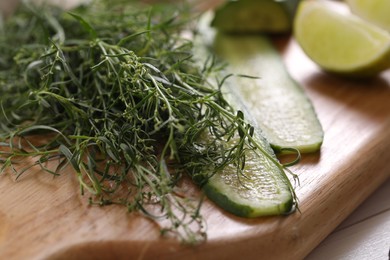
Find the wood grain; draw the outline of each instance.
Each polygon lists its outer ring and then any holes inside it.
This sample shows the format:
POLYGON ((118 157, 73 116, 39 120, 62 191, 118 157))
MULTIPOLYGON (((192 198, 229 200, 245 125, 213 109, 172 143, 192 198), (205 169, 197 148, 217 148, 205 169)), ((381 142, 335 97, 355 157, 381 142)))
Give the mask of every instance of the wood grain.
POLYGON ((386 182, 356 210, 323 241, 304 260, 340 259, 347 260, 382 260, 389 258, 390 242, 390 179, 386 182))
POLYGON ((297 189, 301 211, 288 216, 253 219, 242 219, 223 212, 209 201, 205 202, 202 211, 207 220, 208 239, 206 243, 196 246, 184 246, 174 240, 161 238, 159 234, 159 227, 141 216, 127 213, 123 208, 116 206, 100 207, 88 206, 88 196, 81 196, 75 174, 70 170, 65 170, 60 177, 54 178, 50 175, 39 171, 31 172, 16 182, 10 174, 0 175, 0 256, 4 259, 157 259, 235 259, 245 256, 246 259, 302 259, 315 247, 382 183, 390 177, 390 172, 387 166, 390 159, 390 81, 390 71, 383 73, 380 77, 366 81, 356 81, 343 79, 323 73, 308 59, 292 39, 281 39, 279 45, 291 75, 302 85, 312 101, 325 131, 325 138, 321 152, 310 155, 304 155, 301 163, 291 168, 300 177, 300 185, 297 189))

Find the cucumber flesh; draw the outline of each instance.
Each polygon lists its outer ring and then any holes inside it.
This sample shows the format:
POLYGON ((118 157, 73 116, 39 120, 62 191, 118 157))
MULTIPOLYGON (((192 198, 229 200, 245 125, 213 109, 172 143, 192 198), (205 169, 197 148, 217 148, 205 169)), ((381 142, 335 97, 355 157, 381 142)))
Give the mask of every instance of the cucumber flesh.
MULTIPOLYGON (((279 163, 269 143, 261 134, 246 108, 239 97, 239 93, 235 93, 234 88, 235 84, 233 78, 227 80, 224 85, 225 89, 224 96, 231 105, 237 110, 241 110, 245 115, 248 122, 256 128, 253 136, 264 152, 248 150, 246 153, 246 161, 245 166, 242 172, 238 175, 236 166, 231 165, 211 177, 203 187, 203 189, 208 198, 227 211, 241 217, 251 218, 263 216, 287 214, 293 211, 294 201, 294 196, 291 184, 282 167, 279 163)), ((232 139, 224 145, 234 145, 238 140, 232 139)))
POLYGON ((318 151, 322 145, 324 132, 311 102, 305 94, 302 88, 291 77, 287 71, 279 54, 267 37, 258 35, 244 36, 246 35, 234 36, 218 33, 214 39, 214 50, 221 57, 227 61, 231 70, 238 74, 257 77, 256 79, 245 77, 238 77, 236 86, 241 94, 248 109, 272 146, 276 151, 280 152, 287 148, 293 148, 297 149, 302 153, 306 153, 318 151))
MULTIPOLYGON (((208 198, 223 209, 235 215, 250 218, 273 215, 287 214, 293 212, 295 203, 295 194, 291 183, 285 172, 283 166, 279 163, 275 154, 268 141, 264 138, 247 108, 242 101, 243 99, 237 91, 236 84, 237 77, 230 77, 225 82, 223 86, 223 93, 225 98, 234 109, 242 111, 245 116, 246 122, 254 126, 255 130, 253 136, 259 146, 257 150, 246 150, 246 163, 241 173, 237 173, 237 166, 231 165, 226 167, 209 178, 202 188, 208 198)), ((196 37, 194 41, 195 45, 195 55, 201 64, 210 57, 210 53, 207 47, 204 43, 203 35, 200 37, 196 37)), ((210 82, 215 85, 213 81, 217 78, 221 79, 229 72, 224 71, 210 77, 210 82)), ((220 144, 227 146, 235 145, 239 141, 237 137, 220 144)), ((210 140, 206 134, 200 138, 202 142, 206 142, 210 140)))
POLYGON ((246 166, 243 172, 243 176, 237 175, 235 167, 227 168, 210 178, 207 183, 202 187, 208 198, 225 210, 238 216, 249 218, 272 215, 277 215, 286 214, 292 211, 294 201, 287 182, 282 175, 266 158, 253 154, 247 158, 246 166))
POLYGON ((283 33, 291 31, 293 18, 300 0, 239 0, 237 1, 228 1, 216 10, 214 18, 212 21, 211 25, 221 31, 232 33, 264 32, 271 33, 283 33))

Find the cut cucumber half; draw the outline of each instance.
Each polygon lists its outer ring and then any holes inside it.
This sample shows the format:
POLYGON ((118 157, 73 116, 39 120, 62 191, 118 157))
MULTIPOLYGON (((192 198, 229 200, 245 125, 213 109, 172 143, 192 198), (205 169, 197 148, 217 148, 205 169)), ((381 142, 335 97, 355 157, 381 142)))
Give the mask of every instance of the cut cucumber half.
MULTIPOLYGON (((238 216, 249 218, 264 216, 288 214, 294 210, 294 202, 295 195, 291 184, 284 171, 283 167, 277 159, 269 143, 262 135, 243 103, 239 93, 235 93, 234 89, 236 85, 234 78, 227 80, 224 85, 224 96, 235 109, 242 111, 245 115, 248 122, 255 127, 253 138, 261 147, 257 150, 247 150, 245 168, 238 174, 237 167, 233 165, 228 166, 223 170, 212 176, 203 187, 203 189, 208 198, 225 210, 238 216)), ((239 140, 233 139, 224 145, 235 145, 239 140)))
MULTIPOLYGON (((258 148, 254 150, 250 149, 245 150, 245 167, 238 171, 237 165, 230 165, 211 176, 202 187, 204 192, 210 200, 223 209, 235 215, 243 217, 250 218, 273 215, 278 215, 287 214, 293 212, 296 201, 296 196, 292 185, 286 174, 286 169, 281 165, 269 143, 263 136, 250 112, 242 101, 244 100, 236 87, 237 83, 237 77, 228 77, 224 82, 222 89, 224 97, 236 111, 242 111, 245 116, 245 121, 254 127, 253 138, 258 148)), ((206 34, 194 38, 195 56, 201 64, 204 64, 212 55, 205 41, 206 34)), ((215 80, 219 81, 227 75, 230 71, 219 71, 209 77, 210 83, 215 86, 215 80)), ((236 145, 240 139, 236 137, 219 144, 222 146, 228 147, 236 145)), ((201 142, 206 142, 210 140, 205 133, 201 138, 201 142)), ((200 30, 206 33, 211 31, 203 31, 202 21, 200 24, 200 30)), ((208 176, 208 172, 201 172, 200 176, 208 176)))
POLYGON ((247 36, 243 35, 235 36, 220 33, 216 35, 214 42, 214 50, 221 57, 226 60, 230 68, 234 73, 251 76, 258 78, 238 77, 236 87, 243 97, 245 103, 264 135, 271 144, 274 149, 279 152, 287 151, 287 148, 293 148, 298 150, 302 153, 314 152, 319 150, 323 141, 323 131, 312 104, 300 86, 292 79, 287 71, 279 54, 268 39, 264 36, 255 35, 247 36))
POLYGON ((219 31, 240 33, 245 32, 258 32, 279 33, 283 33, 291 31, 292 23, 299 0, 238 0, 234 1, 228 1, 216 10, 214 18, 211 25, 216 27, 219 31))

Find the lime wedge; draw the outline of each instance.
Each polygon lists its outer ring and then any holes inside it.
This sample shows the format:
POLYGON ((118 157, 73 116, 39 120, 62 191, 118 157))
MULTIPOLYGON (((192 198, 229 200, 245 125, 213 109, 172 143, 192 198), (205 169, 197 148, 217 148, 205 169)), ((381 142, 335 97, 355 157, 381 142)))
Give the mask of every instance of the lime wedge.
POLYGON ((390 32, 390 0, 346 0, 346 2, 349 6, 352 12, 366 20, 373 23, 378 26, 390 32))
POLYGON ((386 31, 354 15, 340 13, 333 6, 321 1, 304 1, 299 5, 294 24, 294 35, 296 40, 307 55, 324 70, 345 75, 358 76, 372 76, 390 67, 390 34, 386 31))

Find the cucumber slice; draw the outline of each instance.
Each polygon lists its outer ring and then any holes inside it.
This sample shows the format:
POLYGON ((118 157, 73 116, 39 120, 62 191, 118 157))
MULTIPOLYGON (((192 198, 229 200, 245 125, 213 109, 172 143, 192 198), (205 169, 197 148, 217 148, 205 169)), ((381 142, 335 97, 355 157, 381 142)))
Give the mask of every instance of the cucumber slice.
MULTIPOLYGON (((225 210, 238 216, 250 218, 263 216, 287 214, 293 212, 296 199, 293 187, 285 173, 286 169, 279 163, 275 154, 268 141, 263 136, 250 112, 242 101, 243 99, 237 88, 237 77, 230 77, 224 81, 223 90, 224 97, 235 110, 239 110, 243 112, 247 123, 251 124, 254 128, 253 138, 259 146, 256 150, 246 150, 246 156, 245 165, 241 172, 237 173, 237 166, 231 165, 218 172, 208 179, 206 183, 202 186, 204 192, 210 200, 225 210)), ((202 21, 199 26, 201 31, 207 33, 194 38, 195 56, 202 65, 210 56, 210 51, 208 48, 204 37, 211 36, 206 34, 213 31, 203 30, 202 21)), ((229 146, 236 145, 240 138, 236 137, 219 144, 223 146, 229 146)), ((210 77, 211 84, 216 79, 221 80, 228 72, 222 71, 210 77)), ((205 133, 201 138, 201 142, 206 142, 210 140, 205 133)), ((208 175, 206 171, 199 175, 208 175)))
POLYGON ((292 27, 292 23, 299 0, 237 0, 235 1, 229 1, 224 4, 215 11, 215 16, 211 24, 220 31, 240 33, 245 32, 257 32, 280 33, 290 32, 292 27))
POLYGON ((288 148, 298 149, 302 153, 314 152, 320 149, 323 141, 323 130, 314 110, 312 104, 305 94, 302 88, 291 78, 286 69, 280 56, 276 50, 266 37, 257 35, 255 36, 231 36, 220 33, 215 37, 214 46, 215 52, 227 61, 232 71, 238 74, 259 77, 255 79, 246 77, 241 77, 237 79, 237 87, 242 95, 249 110, 266 137, 276 151, 281 152, 288 148))
MULTIPOLYGON (((241 173, 237 173, 237 168, 233 165, 227 167, 223 170, 212 176, 203 187, 203 189, 208 198, 225 210, 238 216, 249 218, 264 216, 288 214, 293 211, 294 201, 295 195, 291 184, 284 171, 283 167, 278 161, 269 143, 261 134, 249 112, 241 101, 239 94, 235 92, 234 88, 236 84, 233 79, 229 79, 224 85, 228 92, 224 93, 224 96, 235 109, 240 110, 246 115, 247 122, 255 127, 253 138, 261 146, 259 150, 247 150, 245 166, 241 173)), ((234 145, 239 141, 236 139, 232 139, 224 145, 234 145)))
POLYGON ((245 168, 242 175, 237 174, 235 167, 228 168, 210 178, 207 183, 203 186, 203 190, 208 198, 225 210, 235 215, 248 218, 251 218, 263 216, 287 214, 292 211, 294 200, 288 182, 279 169, 277 169, 267 158, 254 154, 248 154, 245 168))

